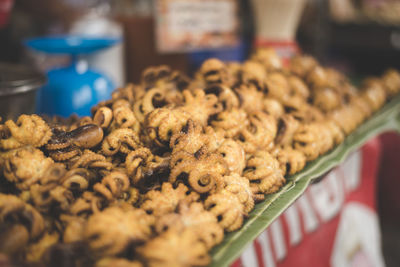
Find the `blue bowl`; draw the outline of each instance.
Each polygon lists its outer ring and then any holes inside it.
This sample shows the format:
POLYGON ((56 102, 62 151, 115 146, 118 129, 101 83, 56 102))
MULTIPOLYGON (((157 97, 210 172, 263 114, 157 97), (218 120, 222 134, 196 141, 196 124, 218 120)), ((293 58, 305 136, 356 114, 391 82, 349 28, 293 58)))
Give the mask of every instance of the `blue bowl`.
POLYGON ((72 55, 85 54, 89 54, 112 46, 116 44, 122 40, 120 38, 104 37, 78 36, 80 35, 61 35, 57 36, 50 36, 34 38, 26 40, 24 43, 29 48, 50 54, 67 54, 72 55))

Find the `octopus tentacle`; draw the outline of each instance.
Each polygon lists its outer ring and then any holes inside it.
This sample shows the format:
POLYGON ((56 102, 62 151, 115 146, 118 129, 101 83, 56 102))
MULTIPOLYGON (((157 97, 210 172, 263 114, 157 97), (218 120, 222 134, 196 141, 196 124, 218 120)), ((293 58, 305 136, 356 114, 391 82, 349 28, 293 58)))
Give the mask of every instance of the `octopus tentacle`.
POLYGON ((129 153, 126 158, 125 162, 125 166, 128 174, 133 184, 138 184, 140 181, 144 176, 145 168, 153 158, 154 157, 150 150, 145 147, 143 147, 129 153))
POLYGON ((104 197, 109 201, 113 200, 115 198, 120 198, 124 192, 128 191, 130 184, 129 179, 127 175, 123 173, 115 171, 113 171, 102 179, 101 183, 98 183, 93 186, 94 191, 97 192, 104 197))
POLYGON ((106 107, 100 107, 96 112, 93 119, 93 122, 99 126, 104 129, 108 128, 110 126, 113 119, 113 112, 110 108, 106 107))
POLYGON ((102 144, 102 151, 104 155, 109 156, 113 155, 119 152, 124 153, 122 154, 127 154, 135 149, 139 147, 140 143, 138 135, 134 130, 127 128, 120 128, 122 129, 117 129, 111 132, 104 140, 102 144))

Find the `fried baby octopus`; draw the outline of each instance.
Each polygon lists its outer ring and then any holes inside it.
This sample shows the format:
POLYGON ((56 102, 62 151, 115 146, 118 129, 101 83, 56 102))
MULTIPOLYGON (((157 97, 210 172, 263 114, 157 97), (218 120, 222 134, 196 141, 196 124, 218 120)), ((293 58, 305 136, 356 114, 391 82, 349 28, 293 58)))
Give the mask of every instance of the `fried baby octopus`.
POLYGON ((251 181, 250 182, 253 193, 260 194, 267 194, 275 192, 284 184, 285 180, 281 169, 279 163, 271 154, 266 151, 258 151, 251 156, 247 161, 246 167, 242 175, 251 181))
POLYGON ((218 113, 223 110, 222 104, 219 103, 216 95, 212 94, 206 94, 203 90, 199 89, 195 89, 193 92, 186 90, 183 91, 184 103, 181 109, 188 113, 193 120, 203 126, 207 125, 208 118, 213 115, 218 113))
POLYGON ((103 197, 108 201, 111 201, 115 199, 121 198, 123 195, 123 193, 128 191, 130 186, 130 182, 128 176, 124 173, 117 171, 112 171, 101 180, 101 183, 98 183, 93 186, 94 191, 96 192, 103 197))
POLYGON ((176 267, 205 266, 210 263, 210 257, 207 252, 208 251, 206 246, 203 242, 199 240, 195 232, 194 232, 189 229, 187 229, 182 232, 178 231, 170 230, 156 237, 148 242, 143 246, 138 248, 137 251, 141 257, 145 259, 149 267, 167 266, 176 267))
POLYGON ((149 113, 146 117, 145 123, 145 129, 149 139, 152 143, 153 146, 162 147, 168 147, 172 136, 177 133, 179 133, 186 124, 190 117, 190 115, 185 111, 181 109, 162 108, 158 108, 149 113))
POLYGON ((186 125, 182 128, 181 132, 174 134, 171 138, 170 142, 170 146, 172 149, 172 154, 175 154, 181 151, 183 151, 193 155, 197 152, 203 147, 209 143, 209 139, 207 135, 203 131, 203 127, 197 123, 196 123, 191 119, 189 119, 186 125))
POLYGON ((227 165, 222 156, 216 153, 208 153, 206 148, 193 155, 183 151, 175 153, 171 156, 171 171, 169 177, 169 182, 174 183, 177 181, 182 181, 190 186, 195 191, 201 194, 220 190, 224 184, 222 176, 228 173, 227 165))
POLYGON ((31 240, 33 241, 40 237, 45 228, 45 223, 41 214, 35 209, 31 205, 27 204, 17 197, 12 195, 0 194, 0 253, 5 253, 10 255, 21 252, 31 240))
POLYGON ((53 163, 52 159, 44 156, 43 152, 38 149, 29 146, 14 150, 7 159, 5 159, 3 170, 3 174, 7 180, 15 184, 19 189, 24 190, 28 189, 32 185, 38 182, 40 178, 42 178, 46 171, 53 163))
POLYGON ((97 172, 101 173, 105 173, 111 170, 113 166, 111 162, 107 161, 106 157, 103 155, 94 152, 88 149, 85 149, 82 155, 78 156, 80 157, 73 158, 69 161, 70 167, 70 169, 83 168, 85 168, 97 172))
POLYGON ((211 195, 204 201, 205 208, 216 216, 219 224, 225 231, 230 232, 239 229, 243 223, 243 219, 246 214, 244 207, 237 195, 224 189, 219 192, 211 195))
POLYGON ((189 203, 197 201, 199 199, 199 195, 195 192, 191 192, 185 185, 179 184, 175 189, 171 183, 163 183, 160 191, 156 190, 152 190, 146 193, 143 198, 143 202, 140 207, 149 214, 152 214, 158 217, 171 212, 174 211, 180 202, 189 203))
POLYGON ((12 120, 5 121, 5 129, 8 133, 8 137, 0 139, 0 149, 7 150, 19 148, 23 146, 30 145, 36 147, 40 147, 46 144, 49 140, 52 135, 50 128, 42 118, 37 115, 21 115, 15 124, 12 120))
POLYGON ((146 214, 146 212, 140 209, 134 209, 126 210, 116 207, 110 207, 99 213, 97 213, 91 216, 88 221, 84 233, 84 238, 88 243, 91 250, 95 255, 110 256, 114 256, 119 254, 128 249, 130 245, 140 244, 149 239, 152 232, 151 227, 154 223, 154 217, 150 215, 146 214))
POLYGON ((119 152, 123 154, 127 154, 141 146, 141 142, 140 142, 138 134, 133 130, 129 128, 121 128, 113 130, 109 135, 104 138, 102 145, 102 153, 107 156, 113 156, 119 152))
POLYGON ((275 119, 271 116, 261 111, 259 111, 248 114, 248 118, 249 124, 239 132, 239 136, 235 139, 241 144, 243 148, 246 153, 253 153, 259 149, 264 150, 268 148, 272 143, 276 135, 277 131, 277 123, 275 119))
POLYGON ((219 225, 216 216, 212 213, 205 210, 202 203, 193 202, 195 203, 181 203, 178 208, 178 213, 172 213, 166 214, 158 219, 155 225, 155 228, 158 233, 161 233, 169 230, 173 230, 179 232, 189 229, 195 233, 200 241, 204 242, 208 249, 210 249, 222 241, 224 234, 223 229, 219 225))
POLYGON ((90 148, 94 147, 102 141, 103 137, 103 133, 102 129, 98 126, 94 124, 88 124, 79 127, 69 132, 62 131, 56 128, 53 128, 53 136, 46 145, 46 149, 51 157, 56 161, 66 161, 76 156, 81 154, 81 149, 90 148))

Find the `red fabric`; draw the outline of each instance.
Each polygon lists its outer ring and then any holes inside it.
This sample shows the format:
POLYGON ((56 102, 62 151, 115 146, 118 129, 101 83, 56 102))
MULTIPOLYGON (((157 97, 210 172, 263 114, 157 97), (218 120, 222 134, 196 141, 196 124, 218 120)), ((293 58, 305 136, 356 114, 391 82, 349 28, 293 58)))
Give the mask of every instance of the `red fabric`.
POLYGON ((14 1, 15 0, 0 0, 0 29, 5 26, 8 20, 9 15, 11 11, 14 1))
MULTIPOLYGON (((377 138, 370 141, 358 152, 350 157, 346 162, 330 172, 322 181, 309 187, 303 196, 298 200, 266 230, 258 238, 232 266, 238 267, 243 266, 278 267, 301 266, 341 266, 341 261, 351 262, 351 266, 370 266, 372 262, 381 266, 383 262, 378 243, 374 255, 367 256, 372 249, 363 246, 366 242, 364 235, 369 233, 369 229, 362 231, 355 237, 361 239, 353 244, 361 243, 361 249, 351 243, 346 236, 353 234, 345 232, 349 224, 357 232, 357 225, 365 225, 362 220, 357 222, 358 213, 367 216, 373 222, 377 221, 376 216, 376 180, 381 147, 380 140, 377 138), (342 252, 343 246, 339 245, 342 239, 347 240, 344 244, 349 243, 350 252, 342 252), (350 257, 348 261, 345 257, 350 257)), ((373 231, 379 236, 379 226, 375 222, 373 231)))

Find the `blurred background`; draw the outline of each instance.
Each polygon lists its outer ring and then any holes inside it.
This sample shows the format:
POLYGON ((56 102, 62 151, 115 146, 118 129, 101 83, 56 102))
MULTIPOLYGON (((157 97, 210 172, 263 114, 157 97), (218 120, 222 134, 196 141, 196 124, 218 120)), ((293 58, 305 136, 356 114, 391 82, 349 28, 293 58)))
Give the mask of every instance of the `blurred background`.
MULTIPOLYGON (((29 37, 69 33, 98 35, 119 36, 123 37, 123 42, 116 48, 112 48, 115 61, 110 68, 103 67, 113 78, 118 85, 128 82, 137 82, 142 70, 150 65, 167 64, 176 69, 187 71, 195 69, 203 58, 214 56, 228 60, 243 60, 257 41, 275 41, 279 42, 296 41, 301 50, 315 56, 325 64, 332 65, 354 74, 377 74, 388 66, 400 68, 400 0, 284 0, 280 1, 240 0, 224 1, 236 6, 225 13, 214 25, 223 24, 222 29, 209 29, 208 45, 201 45, 198 39, 186 36, 188 45, 166 37, 175 35, 167 30, 177 31, 186 29, 175 27, 168 17, 175 16, 167 13, 160 3, 169 1, 142 0, 0 0, 0 61, 19 62, 31 60, 21 41, 29 37)), ((55 59, 46 58, 47 62, 36 54, 39 67, 46 69, 54 64, 55 59)), ((57 59, 58 64, 65 64, 61 59, 57 59)))
MULTIPOLYGON (((101 91, 107 96, 106 90, 132 82, 139 82, 143 70, 150 66, 164 64, 190 74, 207 58, 215 57, 228 61, 244 61, 256 47, 274 47, 284 59, 300 51, 314 56, 325 65, 334 67, 343 72, 355 82, 368 75, 379 75, 389 67, 400 69, 400 1, 396 0, 219 0, 213 1, 183 0, 0 0, 0 62, 27 65, 48 76, 52 85, 50 72, 73 64, 81 75, 89 68, 97 75, 95 79, 97 94, 101 91), (85 51, 84 44, 80 44, 75 52, 67 51, 49 52, 49 43, 35 47, 26 42, 32 38, 41 38, 49 36, 59 36, 66 38, 77 36, 100 38, 114 41, 92 51, 85 51)), ((382 238, 383 256, 387 266, 400 266, 400 195, 397 191, 400 186, 399 158, 400 144, 398 135, 391 133, 381 137, 383 151, 379 167, 379 175, 376 193, 382 238)), ((81 92, 79 96, 88 98, 91 105, 103 99, 81 92)), ((50 106, 53 99, 42 98, 37 105, 50 106)))

